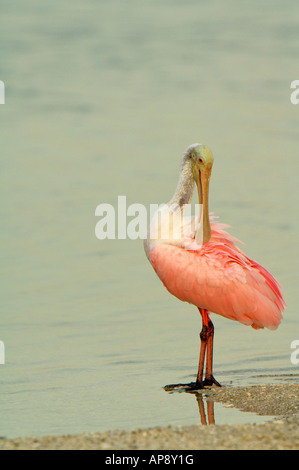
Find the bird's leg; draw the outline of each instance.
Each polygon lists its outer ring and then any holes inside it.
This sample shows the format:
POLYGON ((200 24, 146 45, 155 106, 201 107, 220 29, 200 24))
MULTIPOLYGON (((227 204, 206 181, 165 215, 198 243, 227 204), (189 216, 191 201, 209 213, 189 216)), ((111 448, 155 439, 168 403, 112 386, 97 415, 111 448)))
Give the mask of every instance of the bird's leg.
POLYGON ((200 334, 201 344, 199 360, 197 377, 196 382, 196 384, 202 387, 203 385, 203 372, 204 366, 205 356, 207 345, 207 327, 204 323, 204 319, 202 329, 200 334))
POLYGON ((213 376, 213 347, 214 331, 214 327, 212 322, 209 318, 208 329, 209 327, 208 333, 207 348, 206 367, 204 385, 212 385, 214 384, 221 387, 221 385, 213 376))
POLYGON ((202 308, 198 308, 202 318, 202 329, 200 334, 201 344, 199 360, 198 371, 196 381, 188 384, 181 384, 183 383, 166 385, 164 388, 167 391, 171 391, 177 389, 184 388, 186 392, 196 392, 196 390, 202 389, 206 386, 214 385, 221 386, 214 378, 212 373, 213 365, 213 345, 214 327, 212 322, 209 317, 209 313, 208 310, 202 308), (205 379, 203 381, 203 374, 205 359, 206 359, 205 379))
POLYGON ((205 309, 198 308, 202 318, 202 324, 203 322, 202 330, 200 334, 201 342, 201 347, 198 372, 197 381, 204 385, 214 385, 221 386, 215 379, 213 376, 213 348, 214 328, 213 324, 209 317, 209 312, 205 309), (205 355, 206 352, 206 362, 205 379, 203 382, 203 370, 205 355))

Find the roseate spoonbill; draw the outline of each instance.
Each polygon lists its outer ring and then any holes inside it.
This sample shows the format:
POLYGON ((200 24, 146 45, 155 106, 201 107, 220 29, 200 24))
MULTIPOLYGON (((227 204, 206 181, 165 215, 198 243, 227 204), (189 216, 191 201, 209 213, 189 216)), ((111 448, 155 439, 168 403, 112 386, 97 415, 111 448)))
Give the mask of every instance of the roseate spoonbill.
POLYGON ((235 244, 239 241, 223 230, 228 226, 214 222, 208 208, 209 183, 213 162, 213 155, 207 146, 199 144, 190 145, 183 155, 182 164, 178 186, 170 202, 162 207, 152 219, 148 236, 144 243, 145 252, 156 273, 170 293, 182 301, 189 302, 197 307, 202 317, 201 344, 197 377, 196 382, 189 384, 189 389, 199 389, 207 385, 220 385, 213 376, 213 347, 214 327, 210 317, 210 311, 232 320, 238 321, 255 329, 263 328, 276 329, 280 323, 285 304, 278 282, 274 278, 266 269, 246 256, 235 244), (191 203, 194 187, 194 180, 197 186, 201 212, 196 225, 190 218, 180 217, 184 205, 191 203), (205 379, 203 381, 203 372, 206 357, 205 379), (151 235, 156 227, 156 236, 151 235))

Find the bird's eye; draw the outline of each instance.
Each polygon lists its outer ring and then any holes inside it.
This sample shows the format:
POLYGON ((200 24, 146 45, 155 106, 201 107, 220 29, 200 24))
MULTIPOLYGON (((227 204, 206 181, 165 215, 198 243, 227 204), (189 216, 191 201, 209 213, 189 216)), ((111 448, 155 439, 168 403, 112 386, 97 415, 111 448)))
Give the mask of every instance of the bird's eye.
POLYGON ((200 163, 204 163, 203 162, 202 158, 198 158, 198 162, 200 163))

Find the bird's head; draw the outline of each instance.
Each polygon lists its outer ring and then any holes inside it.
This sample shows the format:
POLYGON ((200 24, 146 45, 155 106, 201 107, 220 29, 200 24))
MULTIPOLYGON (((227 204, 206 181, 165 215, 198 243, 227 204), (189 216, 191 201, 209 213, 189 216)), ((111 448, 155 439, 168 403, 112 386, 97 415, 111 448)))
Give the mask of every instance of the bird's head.
POLYGON ((214 159, 211 150, 207 146, 200 144, 194 144, 189 146, 185 154, 185 158, 191 160, 191 166, 193 177, 198 189, 199 197, 199 202, 202 203, 203 193, 203 188, 208 189, 207 185, 209 182, 210 177, 213 163, 214 159))
POLYGON ((195 182, 197 181, 198 174, 202 172, 206 173, 207 172, 211 173, 211 171, 214 159, 211 150, 207 146, 200 144, 194 144, 188 147, 188 155, 191 160, 191 164, 193 175, 195 182))

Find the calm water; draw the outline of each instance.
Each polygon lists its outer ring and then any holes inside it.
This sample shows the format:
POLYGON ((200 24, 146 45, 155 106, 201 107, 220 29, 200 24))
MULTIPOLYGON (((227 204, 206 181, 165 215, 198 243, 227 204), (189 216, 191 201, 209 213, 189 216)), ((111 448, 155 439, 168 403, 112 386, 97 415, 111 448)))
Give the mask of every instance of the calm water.
MULTIPOLYGON (((1 315, 0 338, 5 344, 6 364, 0 366, 0 436, 18 436, 69 433, 174 424, 201 423, 194 395, 168 394, 161 388, 166 384, 191 379, 197 368, 201 322, 196 309, 169 296, 144 256, 142 240, 98 240, 95 236, 95 207, 102 202, 116 205, 118 195, 126 195, 128 205, 135 202, 144 204, 168 202, 176 186, 181 152, 192 142, 204 142, 212 148, 215 158, 211 186, 210 207, 222 220, 232 226, 231 232, 246 243, 245 252, 266 266, 281 282, 288 305, 281 328, 274 332, 254 330, 215 316, 215 377, 224 384, 243 385, 298 379, 299 367, 290 362, 290 343, 299 337, 298 246, 298 149, 299 107, 290 103, 290 82, 298 78, 299 4, 295 1, 250 2, 190 1, 73 1, 71 7, 55 0, 48 2, 16 0, 1 6, 1 49, 0 78, 6 85, 6 104, 1 106, 1 315)), ((256 417, 216 405, 215 424, 256 421, 256 417)))

